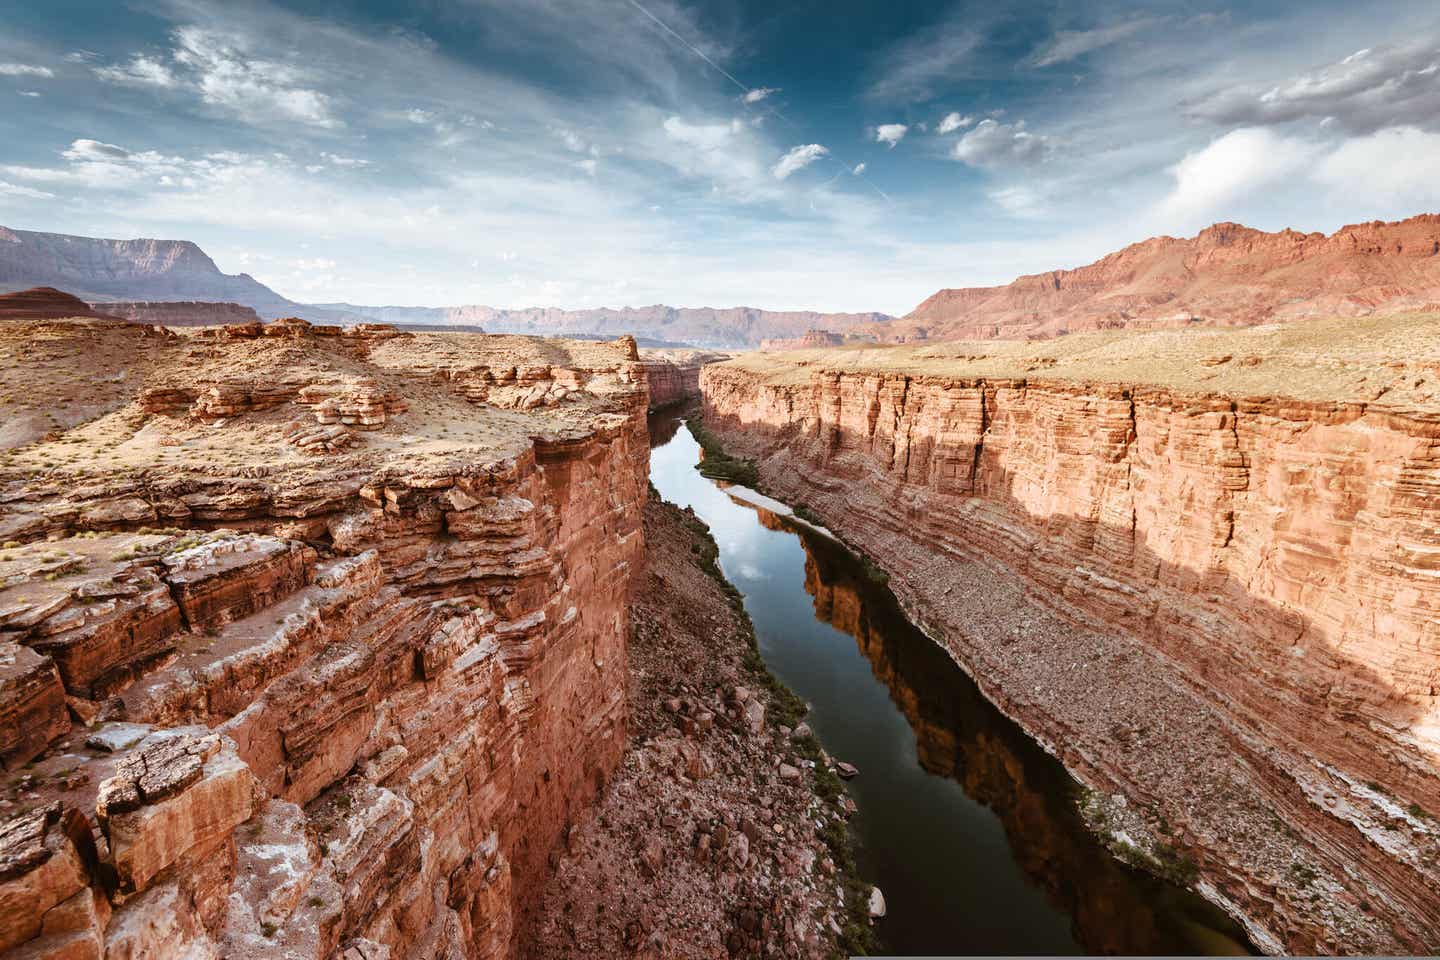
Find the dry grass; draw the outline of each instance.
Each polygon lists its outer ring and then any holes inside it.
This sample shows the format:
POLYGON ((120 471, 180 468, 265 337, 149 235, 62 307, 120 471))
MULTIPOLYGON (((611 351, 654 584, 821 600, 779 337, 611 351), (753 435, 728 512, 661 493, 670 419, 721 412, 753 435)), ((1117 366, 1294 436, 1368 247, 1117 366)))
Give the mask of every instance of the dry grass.
POLYGON ((1236 329, 1193 329, 1146 332, 1120 331, 1074 335, 1042 341, 973 341, 893 346, 867 345, 829 349, 745 354, 729 364, 763 374, 774 383, 802 383, 815 371, 895 373, 952 378, 1015 378, 1150 385, 1195 394, 1217 393, 1238 397, 1286 397, 1307 401, 1380 403, 1384 406, 1440 414, 1440 315, 1429 313, 1398 316, 1311 320, 1236 329))

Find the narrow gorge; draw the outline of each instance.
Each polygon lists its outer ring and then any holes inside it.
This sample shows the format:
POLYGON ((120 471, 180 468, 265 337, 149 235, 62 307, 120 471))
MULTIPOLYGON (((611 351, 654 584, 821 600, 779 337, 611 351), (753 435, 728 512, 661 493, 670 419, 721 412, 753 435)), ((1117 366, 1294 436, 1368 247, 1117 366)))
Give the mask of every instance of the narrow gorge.
POLYGON ((886 571, 908 614, 973 675, 983 691, 1090 786, 1086 815, 1119 851, 1184 878, 1242 922, 1265 952, 1340 953, 1432 952, 1440 941, 1440 833, 1433 818, 1440 809, 1440 631, 1440 411, 1432 392, 1437 358, 1423 318, 1302 324, 1219 333, 1072 336, 1061 341, 751 355, 702 371, 706 425, 730 454, 753 457, 765 492, 808 510, 886 571), (1413 355, 1375 357, 1376 342, 1416 344, 1413 355))

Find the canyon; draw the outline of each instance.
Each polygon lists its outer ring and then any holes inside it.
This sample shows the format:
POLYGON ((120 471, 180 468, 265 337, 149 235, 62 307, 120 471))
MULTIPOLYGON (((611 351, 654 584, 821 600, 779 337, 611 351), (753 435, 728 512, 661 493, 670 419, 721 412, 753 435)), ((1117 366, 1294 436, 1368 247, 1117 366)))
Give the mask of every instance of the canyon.
POLYGON ((1397 222, 1370 222, 1343 227, 1330 235, 1285 230, 1271 234, 1235 223, 1217 223, 1192 238, 1155 237, 1132 245, 1085 266, 1022 277, 1005 286, 940 290, 897 321, 863 329, 882 340, 893 342, 929 340, 1020 339, 1110 329, 1150 329, 1187 326, 1237 326, 1312 318, 1371 315, 1433 309, 1440 303, 1440 215, 1426 214, 1397 222))
POLYGON ((1241 330, 1100 333, 1033 342, 982 342, 751 354, 702 370, 705 426, 731 454, 753 457, 764 491, 807 510, 883 570, 909 616, 974 677, 987 697, 1050 749, 1088 788, 1081 809, 1118 854, 1184 880, 1244 924, 1254 944, 1268 953, 1432 952, 1440 941, 1440 777, 1440 652, 1436 478, 1440 476, 1440 344, 1433 315, 1290 322, 1241 330))
POLYGON ((559 838, 601 791, 622 757, 627 723, 626 654, 630 584, 643 564, 647 387, 631 341, 591 346, 499 337, 483 344, 374 326, 322 333, 299 320, 261 337, 246 324, 178 338, 117 321, 39 319, 0 326, 7 402, 41 371, 54 392, 28 391, 26 405, 64 407, 81 385, 123 370, 78 428, 60 429, 0 457, 0 608, 5 826, 0 831, 0 950, 27 956, 510 956, 559 838))

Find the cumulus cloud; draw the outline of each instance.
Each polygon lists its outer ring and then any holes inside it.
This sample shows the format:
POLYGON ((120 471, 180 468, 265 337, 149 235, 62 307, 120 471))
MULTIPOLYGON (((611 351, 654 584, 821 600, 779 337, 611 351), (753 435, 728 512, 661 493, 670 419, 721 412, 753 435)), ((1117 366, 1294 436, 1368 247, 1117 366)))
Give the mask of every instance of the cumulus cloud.
POLYGON ((1153 18, 1143 17, 1118 24, 1081 31, 1059 31, 1031 55, 1030 61, 1033 66, 1042 67, 1068 62, 1129 37, 1159 22, 1153 18))
POLYGON ((322 151, 320 157, 328 163, 334 166, 353 168, 357 168, 371 165, 369 160, 344 156, 322 151))
POLYGON ((55 195, 38 189, 14 184, 0 180, 0 196, 11 196, 29 199, 53 199, 55 195))
POLYGON ((772 169, 772 174, 776 179, 783 180, 828 154, 828 149, 822 145, 813 143, 794 147, 783 156, 772 169))
POLYGON ((989 118, 981 121, 956 141, 952 150, 953 158, 975 167, 995 168, 1034 165, 1046 159, 1054 148, 1051 138, 1026 131, 1024 122, 1004 123, 989 118))
POLYGON ((890 47, 883 53, 873 69, 875 77, 865 92, 868 99, 888 103, 921 102, 930 99, 946 81, 953 79, 979 47, 982 38, 964 17, 955 16, 931 28, 917 33, 890 47))
POLYGON ((875 138, 877 142, 885 144, 891 149, 902 140, 908 131, 908 126, 904 124, 894 123, 879 125, 875 131, 875 138))
POLYGON ((54 76, 53 70, 48 67, 17 63, 0 63, 0 76, 23 76, 43 78, 50 78, 54 76))
POLYGON ((1281 136, 1266 128, 1241 128, 1218 138, 1204 148, 1186 155, 1172 170, 1176 185, 1162 204, 1162 213, 1183 219, 1207 216, 1258 190, 1280 183, 1303 172, 1315 159, 1317 148, 1311 143, 1281 136))
POLYGON ((26 97, 35 98, 42 96, 38 91, 26 90, 22 91, 17 91, 18 95, 26 97))
POLYGON ((1351 133, 1366 134, 1386 127, 1408 125, 1440 130, 1440 45, 1432 39, 1412 44, 1364 48, 1340 60, 1269 87, 1240 86, 1222 90, 1185 105, 1190 117, 1227 125, 1273 125, 1311 119, 1336 126, 1351 133))
POLYGON ((779 92, 779 88, 759 87, 761 88, 752 88, 745 93, 742 98, 745 103, 750 104, 758 103, 779 92))
POLYGON ((94 72, 102 81, 127 86, 146 87, 173 88, 179 85, 179 79, 169 66, 157 59, 142 55, 136 55, 126 64, 94 68, 94 72))
POLYGON ((950 112, 940 121, 936 129, 938 134, 945 135, 970 126, 974 124, 975 119, 967 114, 963 116, 957 112, 950 112))
POLYGON ((573 130, 560 128, 553 131, 570 151, 577 153, 583 153, 590 149, 586 140, 573 130))
POLYGON ((867 167, 866 163, 860 162, 851 170, 852 174, 858 176, 864 173, 867 167))

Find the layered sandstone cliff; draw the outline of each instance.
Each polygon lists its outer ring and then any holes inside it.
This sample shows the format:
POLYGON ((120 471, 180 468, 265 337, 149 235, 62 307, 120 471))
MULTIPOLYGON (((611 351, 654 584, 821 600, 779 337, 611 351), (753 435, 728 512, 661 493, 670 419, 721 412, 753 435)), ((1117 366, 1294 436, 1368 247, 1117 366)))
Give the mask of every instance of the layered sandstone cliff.
POLYGON ((0 332, 6 371, 37 350, 77 371, 101 361, 120 374, 96 417, 9 452, 0 464, 0 764, 10 771, 0 803, 0 950, 32 957, 479 957, 511 955, 531 918, 555 843, 604 786, 624 748, 628 587, 643 555, 640 521, 647 467, 644 372, 624 348, 473 336, 407 335, 373 327, 324 334, 293 323, 285 336, 144 337, 137 327, 96 330, 83 324, 17 324, 0 332))
POLYGON ((1435 308, 1440 302, 1440 214, 1427 214, 1396 222, 1373 222, 1347 226, 1331 235, 1285 230, 1273 234, 1232 223, 1217 223, 1192 238, 1155 237, 1132 245, 1083 267, 1022 277, 1005 286, 940 290, 896 322, 870 328, 881 340, 897 341, 1040 337, 1116 328, 1149 329, 1193 325, 1236 326, 1319 317, 1352 316, 1435 308))
POLYGON ((640 356, 646 375, 650 397, 650 409, 655 410, 699 397, 699 372, 704 365, 726 359, 727 355, 707 351, 678 349, 646 349, 640 356))
POLYGON ((707 424, 737 450, 755 455, 769 491, 810 508, 886 568, 909 612, 975 676, 987 694, 1097 789, 1125 801, 1096 804, 1121 844, 1147 830, 1163 844, 1148 847, 1169 865, 1193 861, 1201 891, 1243 919, 1260 947, 1301 952, 1433 951, 1440 943, 1440 630, 1440 398, 1435 394, 1440 348, 1433 316, 1358 322, 1307 323, 1242 332, 1068 338, 1043 344, 959 344, 941 349, 816 351, 740 359, 702 371, 707 424))
POLYGON ((235 303, 199 301, 117 301, 93 304, 94 308, 130 321, 165 326, 215 326, 229 324, 257 323, 262 320, 253 308, 235 303))

